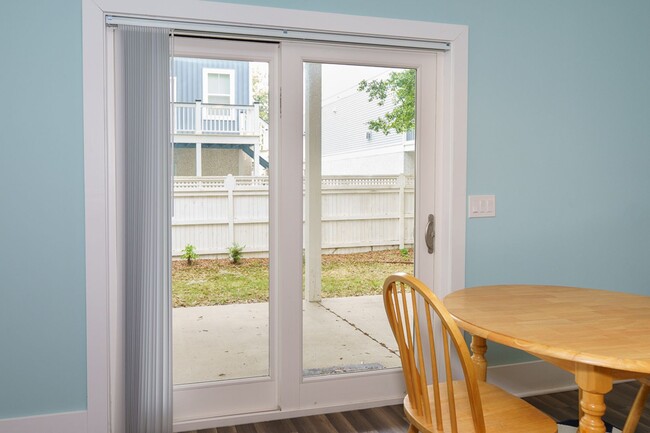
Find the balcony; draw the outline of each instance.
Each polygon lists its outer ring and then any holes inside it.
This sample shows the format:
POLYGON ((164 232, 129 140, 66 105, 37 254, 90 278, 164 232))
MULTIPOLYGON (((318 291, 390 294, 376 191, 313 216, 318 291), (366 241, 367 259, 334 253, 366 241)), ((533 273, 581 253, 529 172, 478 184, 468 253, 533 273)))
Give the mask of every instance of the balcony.
POLYGON ((254 136, 259 137, 263 132, 264 122, 259 119, 259 105, 225 105, 209 104, 198 101, 194 103, 174 103, 174 135, 225 135, 254 136))

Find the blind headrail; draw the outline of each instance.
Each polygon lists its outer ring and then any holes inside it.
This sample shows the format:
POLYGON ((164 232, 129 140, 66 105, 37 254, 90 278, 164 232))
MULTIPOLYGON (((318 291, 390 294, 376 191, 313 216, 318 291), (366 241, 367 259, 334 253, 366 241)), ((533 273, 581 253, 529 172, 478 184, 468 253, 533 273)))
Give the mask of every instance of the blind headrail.
POLYGON ((284 40, 290 40, 355 44, 400 48, 412 48, 442 51, 446 51, 450 49, 449 43, 432 40, 379 36, 364 34, 323 32, 294 28, 280 28, 265 26, 247 26, 218 23, 206 23, 182 21, 142 18, 106 15, 106 25, 128 25, 165 28, 173 29, 176 33, 184 31, 205 33, 250 39, 254 38, 279 41, 284 40))

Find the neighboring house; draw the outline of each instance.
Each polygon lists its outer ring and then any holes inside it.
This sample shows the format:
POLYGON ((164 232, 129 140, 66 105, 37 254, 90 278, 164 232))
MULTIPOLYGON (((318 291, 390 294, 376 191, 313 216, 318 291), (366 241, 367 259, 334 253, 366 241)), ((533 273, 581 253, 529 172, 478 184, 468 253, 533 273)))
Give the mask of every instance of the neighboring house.
MULTIPOLYGON (((347 88, 334 90, 335 94, 328 92, 324 89, 322 105, 322 175, 395 175, 402 174, 409 175, 414 173, 415 142, 413 133, 398 134, 393 132, 387 135, 380 132, 373 132, 368 129, 368 122, 384 115, 395 107, 390 97, 383 106, 379 106, 376 101, 369 102, 367 92, 357 90, 359 82, 364 78, 369 81, 373 79, 386 79, 391 70, 384 68, 368 68, 365 77, 360 78, 356 75, 348 81, 347 88)), ((360 67, 337 65, 328 69, 323 67, 323 82, 353 75, 360 67)))
POLYGON ((174 58, 173 67, 174 129, 174 176, 224 176, 229 174, 242 176, 261 175, 268 166, 263 141, 265 125, 259 118, 259 107, 253 103, 251 79, 251 66, 250 62, 188 58, 174 58))
MULTIPOLYGON (((176 57, 173 64, 174 127, 174 176, 224 176, 230 174, 237 176, 265 175, 268 168, 268 125, 259 119, 259 107, 252 102, 252 62, 176 57)), ((369 102, 367 93, 356 90, 361 79, 386 79, 392 69, 382 68, 333 65, 323 67, 323 83, 336 83, 334 88, 323 88, 322 112, 322 175, 381 175, 414 174, 414 134, 405 134, 373 132, 368 129, 368 122, 389 112, 394 106, 390 99, 381 107, 375 101, 369 102)))

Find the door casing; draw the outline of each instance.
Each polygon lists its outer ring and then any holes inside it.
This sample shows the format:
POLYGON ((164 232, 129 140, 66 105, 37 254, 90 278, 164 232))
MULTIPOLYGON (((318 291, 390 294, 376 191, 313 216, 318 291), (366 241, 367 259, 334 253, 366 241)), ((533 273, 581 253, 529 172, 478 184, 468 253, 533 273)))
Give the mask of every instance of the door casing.
MULTIPOLYGON (((438 116, 435 151, 435 171, 436 175, 435 208, 443 211, 437 214, 436 255, 434 269, 434 284, 440 297, 464 286, 465 251, 468 28, 464 26, 291 10, 190 0, 183 2, 172 0, 82 0, 85 205, 87 340, 87 431, 98 432, 121 431, 124 424, 123 401, 121 397, 124 369, 121 357, 123 342, 120 331, 121 297, 119 293, 120 253, 116 239, 120 232, 116 195, 120 174, 115 167, 114 124, 112 94, 115 85, 112 70, 113 62, 109 55, 111 42, 106 38, 105 15, 142 16, 166 20, 210 22, 250 26, 271 26, 353 34, 357 33, 411 39, 435 40, 448 43, 451 50, 439 56, 436 105, 438 116)), ((309 414, 326 410, 320 407, 261 413, 235 417, 175 424, 175 431, 309 414)), ((344 408, 350 409, 368 406, 361 402, 344 408)), ((336 406, 329 406, 327 410, 337 410, 336 406)))

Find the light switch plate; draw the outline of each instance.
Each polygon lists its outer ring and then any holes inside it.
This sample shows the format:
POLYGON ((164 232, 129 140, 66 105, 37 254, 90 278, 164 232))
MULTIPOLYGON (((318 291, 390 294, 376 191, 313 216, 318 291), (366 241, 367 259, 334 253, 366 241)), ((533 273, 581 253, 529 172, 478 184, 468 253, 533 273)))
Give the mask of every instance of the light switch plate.
POLYGON ((476 195, 474 196, 469 196, 468 211, 468 218, 489 217, 495 217, 496 213, 495 195, 476 195))

